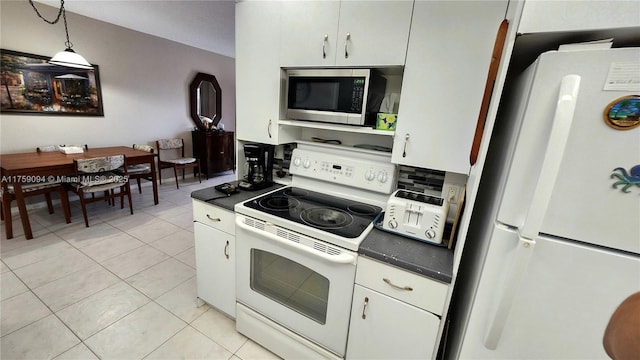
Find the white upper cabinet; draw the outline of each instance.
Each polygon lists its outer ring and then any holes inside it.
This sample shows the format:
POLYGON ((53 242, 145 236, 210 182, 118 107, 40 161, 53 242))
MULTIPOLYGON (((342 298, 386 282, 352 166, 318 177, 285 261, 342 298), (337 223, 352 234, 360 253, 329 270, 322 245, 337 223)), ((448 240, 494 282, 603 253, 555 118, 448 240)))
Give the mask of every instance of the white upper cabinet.
POLYGON ((236 4, 236 132, 238 140, 243 140, 274 144, 278 141, 274 136, 279 115, 280 74, 278 52, 280 33, 279 21, 280 17, 280 2, 240 2, 236 4))
POLYGON ((250 141, 271 144, 279 144, 292 141, 292 137, 279 127, 280 97, 282 76, 279 64, 280 23, 281 3, 273 1, 248 1, 236 3, 236 135, 238 140, 250 141))
POLYGON ((414 2, 406 0, 394 0, 392 1, 342 1, 340 7, 340 18, 338 33, 335 63, 339 66, 371 66, 404 65, 405 61, 412 13, 414 2))
POLYGON ((335 57, 337 46, 336 41, 337 37, 340 1, 282 1, 281 21, 283 30, 281 36, 281 66, 330 66, 335 64, 335 57))
POLYGON ((528 0, 524 4, 523 10, 518 29, 518 33, 524 33, 570 31, 625 28, 626 27, 638 27, 640 23, 640 1, 636 0, 614 1, 589 1, 587 5, 584 1, 528 0))
POLYGON ((508 0, 492 1, 415 1, 402 87, 402 91, 392 153, 393 163, 465 174, 470 170, 470 152, 481 104, 497 32, 506 12, 508 0))
POLYGON ((413 6, 413 0, 397 0, 393 1, 286 1, 282 3, 281 66, 286 67, 331 66, 364 66, 368 67, 383 66, 404 65, 413 6))

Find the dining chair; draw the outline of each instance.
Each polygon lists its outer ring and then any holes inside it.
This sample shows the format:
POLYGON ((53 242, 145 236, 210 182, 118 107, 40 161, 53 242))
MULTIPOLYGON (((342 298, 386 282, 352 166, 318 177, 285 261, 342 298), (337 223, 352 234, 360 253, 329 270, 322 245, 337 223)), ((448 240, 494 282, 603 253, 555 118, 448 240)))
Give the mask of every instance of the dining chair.
POLYGON ((66 146, 73 147, 80 147, 85 151, 89 150, 88 149, 88 145, 87 144, 83 145, 48 145, 39 147, 35 150, 39 153, 44 152, 55 152, 59 151, 61 147, 68 147, 66 146))
MULTIPOLYGON (((63 209, 66 223, 71 223, 70 207, 68 199, 68 195, 63 183, 56 180, 41 182, 25 182, 20 184, 22 195, 26 198, 44 194, 49 214, 54 214, 54 209, 51 194, 57 192, 59 196, 61 205, 63 209)), ((8 239, 13 238, 13 228, 11 218, 11 202, 16 200, 16 192, 13 184, 8 182, 3 182, 0 191, 0 197, 2 205, 0 208, 0 218, 5 221, 5 232, 8 239)), ((35 148, 37 152, 50 152, 59 150, 59 145, 48 145, 35 148)))
POLYGON ((165 139, 157 140, 156 143, 158 151, 158 162, 159 180, 161 185, 162 177, 161 170, 167 168, 173 168, 176 181, 176 186, 179 190, 178 177, 178 170, 182 170, 183 181, 185 177, 185 169, 190 168, 196 169, 197 168, 199 181, 201 184, 201 168, 199 159, 191 157, 185 157, 184 152, 184 141, 180 137, 175 139, 165 139))
POLYGON ((41 146, 36 148, 36 150, 38 153, 47 152, 58 152, 61 146, 59 145, 47 145, 45 146, 41 146))
MULTIPOLYGON (((153 176, 151 164, 146 164, 141 164, 131 165, 127 166, 127 171, 130 179, 136 179, 138 188, 141 194, 141 179, 147 180, 153 182, 153 176)), ((153 147, 148 145, 133 144, 133 149, 138 150, 145 151, 150 153, 154 153, 155 151, 153 147)))
MULTIPOLYGON (((26 183, 20 184, 22 196, 26 198, 41 195, 45 196, 46 201, 49 214, 54 214, 54 209, 51 194, 57 192, 59 196, 61 205, 63 209, 66 223, 71 223, 71 215, 67 192, 63 184, 59 182, 45 182, 41 183, 26 183)), ((13 238, 13 230, 11 212, 11 202, 16 200, 16 190, 12 183, 2 182, 0 193, 0 199, 1 203, 0 212, 0 218, 5 221, 5 231, 7 239, 13 238)))
POLYGON ((127 169, 124 165, 126 160, 124 155, 115 155, 113 156, 98 157, 85 159, 74 159, 75 178, 73 182, 69 183, 69 189, 79 196, 81 206, 86 227, 89 227, 86 205, 93 202, 106 200, 111 202, 119 197, 122 210, 124 207, 124 197, 126 196, 129 203, 130 213, 133 214, 133 209, 127 169), (91 198, 86 197, 87 194, 92 194, 91 198), (119 192, 115 193, 114 189, 119 189, 119 192))

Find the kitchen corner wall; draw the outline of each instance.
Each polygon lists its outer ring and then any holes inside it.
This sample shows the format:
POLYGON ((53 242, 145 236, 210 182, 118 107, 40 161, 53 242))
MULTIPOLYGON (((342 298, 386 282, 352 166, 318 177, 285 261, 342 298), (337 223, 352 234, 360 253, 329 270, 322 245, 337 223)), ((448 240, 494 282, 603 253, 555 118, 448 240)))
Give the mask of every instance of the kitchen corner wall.
MULTIPOLYGON (((103 101, 104 117, 21 115, 0 114, 0 153, 9 153, 35 151, 36 146, 52 144, 87 144, 91 147, 123 145, 130 146, 135 143, 154 145, 157 138, 184 137, 187 153, 191 154, 191 131, 195 126, 189 114, 189 84, 198 71, 215 75, 222 90, 222 121, 227 131, 235 130, 235 59, 71 13, 67 12, 69 35, 75 50, 92 63, 98 65, 103 101)), ((28 1, 2 1, 0 3, 0 48, 50 57, 64 49, 65 35, 62 20, 56 25, 47 24, 36 15, 28 1)), ((57 9, 39 3, 35 3, 41 14, 48 19, 55 19, 57 9)))

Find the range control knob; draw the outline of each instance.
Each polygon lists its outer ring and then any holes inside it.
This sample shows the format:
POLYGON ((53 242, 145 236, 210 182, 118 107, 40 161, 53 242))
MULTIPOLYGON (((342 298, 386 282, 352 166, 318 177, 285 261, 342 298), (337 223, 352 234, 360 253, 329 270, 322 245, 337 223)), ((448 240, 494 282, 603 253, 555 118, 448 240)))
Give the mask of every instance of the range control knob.
POLYGON ((376 177, 376 175, 373 170, 367 170, 365 174, 365 179, 369 181, 373 181, 376 177))
POLYGON ((300 166, 302 161, 301 160, 299 157, 296 157, 293 161, 294 166, 300 166))
POLYGON ((303 167, 305 168, 309 168, 311 165, 311 164, 310 160, 306 159, 305 159, 303 163, 303 167))
POLYGON ((389 227, 392 229, 396 229, 398 225, 397 221, 395 219, 391 219, 388 223, 389 227))
POLYGON ((429 239, 434 239, 436 237, 436 233, 433 229, 429 229, 425 231, 425 236, 429 239))
POLYGON ((384 183, 388 180, 388 176, 386 172, 383 171, 378 174, 377 178, 380 183, 384 183))

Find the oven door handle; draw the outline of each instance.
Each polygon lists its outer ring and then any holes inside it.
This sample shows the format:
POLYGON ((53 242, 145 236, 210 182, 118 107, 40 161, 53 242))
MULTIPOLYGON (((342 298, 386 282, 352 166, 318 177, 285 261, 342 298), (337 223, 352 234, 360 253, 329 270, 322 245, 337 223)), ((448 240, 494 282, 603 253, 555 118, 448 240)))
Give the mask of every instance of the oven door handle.
POLYGON ((295 249, 301 252, 306 253, 332 263, 347 264, 356 264, 356 256, 353 255, 346 252, 342 252, 338 255, 331 255, 292 241, 284 239, 276 235, 269 232, 260 230, 245 224, 242 220, 242 217, 236 217, 236 225, 245 230, 257 234, 262 237, 265 237, 287 247, 295 249))

